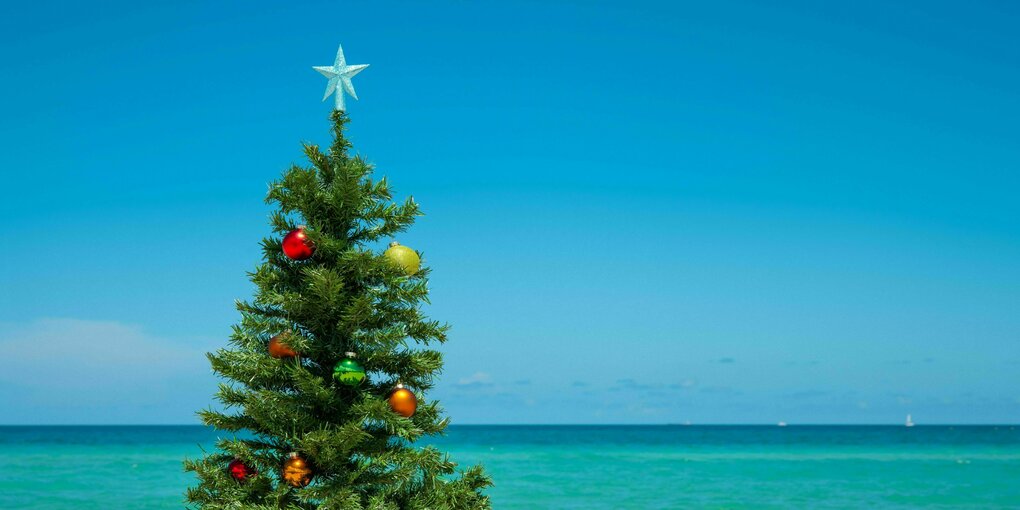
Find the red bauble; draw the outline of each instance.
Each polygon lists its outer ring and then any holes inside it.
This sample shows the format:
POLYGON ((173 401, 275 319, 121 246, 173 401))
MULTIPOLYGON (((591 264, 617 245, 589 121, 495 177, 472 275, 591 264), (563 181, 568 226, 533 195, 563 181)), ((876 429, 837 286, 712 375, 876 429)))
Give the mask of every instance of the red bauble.
POLYGON ((238 481, 244 481, 256 475, 257 474, 255 470, 247 465, 239 459, 236 459, 228 464, 228 471, 233 478, 238 481))
POLYGON ((315 250, 315 245, 306 235, 304 226, 301 226, 296 229, 291 231, 283 238, 282 247, 284 254, 289 258, 295 260, 304 260, 310 258, 313 254, 315 250))

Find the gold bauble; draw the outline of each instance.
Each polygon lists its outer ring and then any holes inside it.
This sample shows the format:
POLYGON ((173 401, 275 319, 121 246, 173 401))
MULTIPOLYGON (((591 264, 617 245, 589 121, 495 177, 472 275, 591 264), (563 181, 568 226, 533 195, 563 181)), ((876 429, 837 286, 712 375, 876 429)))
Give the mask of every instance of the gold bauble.
POLYGON ((289 457, 283 464, 282 475, 283 480, 293 487, 303 487, 309 484, 313 475, 312 469, 302 457, 296 453, 291 453, 289 457))

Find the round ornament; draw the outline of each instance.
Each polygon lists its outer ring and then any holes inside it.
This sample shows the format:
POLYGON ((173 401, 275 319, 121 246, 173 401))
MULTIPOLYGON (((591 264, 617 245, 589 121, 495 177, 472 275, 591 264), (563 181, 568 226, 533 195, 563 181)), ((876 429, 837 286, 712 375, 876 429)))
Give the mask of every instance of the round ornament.
POLYGON ((235 459, 228 464, 228 473, 237 481, 242 482, 256 475, 258 473, 252 468, 239 459, 235 459))
POLYGON ((388 397, 388 401, 392 410, 396 413, 406 418, 410 418, 416 412, 417 404, 417 399, 414 393, 408 389, 402 384, 397 384, 388 397))
POLYGON ((351 352, 346 352, 346 357, 335 366, 333 374, 334 379, 342 384, 349 386, 357 386, 363 381, 366 375, 364 368, 355 360, 355 354, 351 352))
POLYGON ((284 358, 295 357, 299 354, 283 341, 289 335, 288 331, 272 337, 268 345, 268 352, 272 358, 284 358))
POLYGON ((384 253, 384 257, 393 265, 400 268, 408 276, 416 274, 420 268, 420 259, 417 253, 411 248, 401 245, 394 241, 384 253))
POLYGON ((311 257, 315 250, 315 245, 307 236, 304 226, 300 226, 296 229, 291 231, 283 238, 282 247, 284 254, 289 258, 295 260, 305 260, 311 257))
POLYGON ((290 485, 294 487, 304 487, 309 484, 313 476, 313 472, 306 460, 296 453, 291 453, 287 460, 284 462, 282 470, 282 478, 290 485))

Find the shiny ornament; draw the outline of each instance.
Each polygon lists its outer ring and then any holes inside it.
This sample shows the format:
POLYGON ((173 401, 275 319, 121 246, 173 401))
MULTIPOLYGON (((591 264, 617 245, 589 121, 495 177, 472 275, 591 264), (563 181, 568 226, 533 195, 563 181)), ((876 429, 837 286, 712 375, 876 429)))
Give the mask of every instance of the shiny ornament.
POLYGON ((272 337, 268 345, 268 353, 274 358, 284 358, 295 357, 299 354, 283 341, 290 333, 285 332, 272 337))
POLYGON ((393 265, 402 269, 405 274, 409 276, 416 274, 420 268, 420 259, 417 253, 412 249, 401 245, 394 241, 384 253, 384 257, 393 265))
POLYGON ((315 245, 307 236, 304 225, 296 229, 291 231, 283 238, 282 247, 284 254, 289 258, 295 260, 305 260, 311 257, 314 253, 315 249, 315 245))
POLYGON ((366 375, 364 368, 354 359, 355 354, 351 352, 346 352, 346 357, 335 366, 333 374, 334 379, 342 384, 349 386, 357 386, 363 381, 366 375))
POLYGON ((255 476, 258 473, 239 459, 235 459, 228 464, 228 471, 233 478, 238 481, 245 481, 255 476))
POLYGON ((313 475, 313 471, 307 462, 298 453, 291 453, 287 460, 283 463, 282 474, 283 480, 293 487, 306 487, 310 482, 313 475))
POLYGON ((402 384, 397 384, 394 389, 390 394, 388 398, 389 405, 394 412, 406 418, 410 418, 416 412, 417 404, 417 399, 414 393, 408 389, 402 384))

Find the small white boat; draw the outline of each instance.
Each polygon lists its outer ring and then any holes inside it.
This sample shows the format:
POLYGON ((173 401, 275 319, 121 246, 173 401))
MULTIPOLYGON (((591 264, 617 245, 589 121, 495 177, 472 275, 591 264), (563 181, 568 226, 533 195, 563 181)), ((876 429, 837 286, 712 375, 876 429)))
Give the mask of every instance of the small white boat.
POLYGON ((906 417, 905 426, 908 427, 913 427, 914 423, 910 414, 909 413, 906 417))
POLYGON ((779 421, 781 422, 778 422, 777 426, 782 427, 786 427, 787 425, 788 424, 784 421, 779 421))

